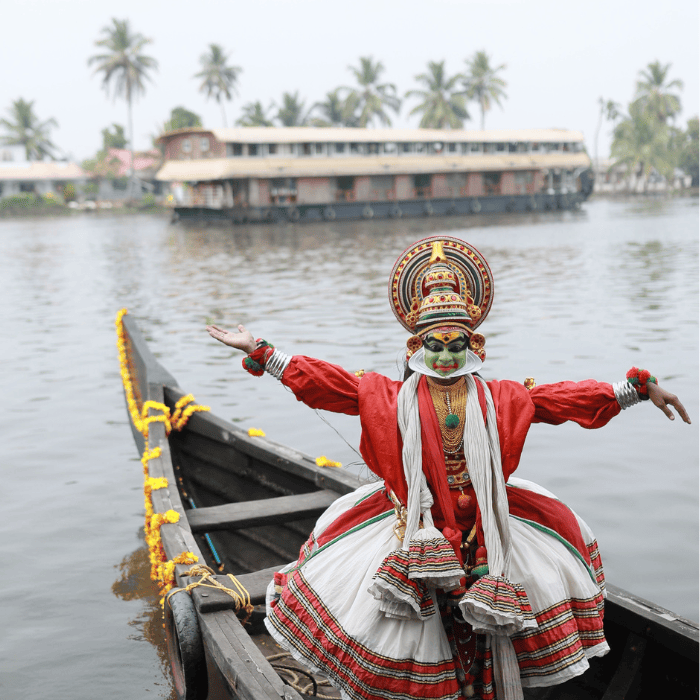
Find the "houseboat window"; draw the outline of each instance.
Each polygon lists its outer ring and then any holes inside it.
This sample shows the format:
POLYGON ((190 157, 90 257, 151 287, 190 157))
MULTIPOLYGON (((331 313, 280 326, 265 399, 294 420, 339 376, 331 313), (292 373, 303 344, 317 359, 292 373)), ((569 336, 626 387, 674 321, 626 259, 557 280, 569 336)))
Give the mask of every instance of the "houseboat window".
POLYGON ((574 153, 578 153, 582 152, 583 148, 583 144, 580 142, 576 142, 572 144, 572 149, 574 153))
POLYGON ((338 153, 344 153, 346 148, 346 144, 344 143, 335 143, 335 152, 338 153))
POLYGON ((495 151, 495 144, 493 143, 488 143, 484 144, 484 153, 489 154, 493 154, 495 151))
POLYGON ((268 147, 268 153, 271 155, 277 154, 278 151, 277 144, 269 144, 268 147))
POLYGON ((384 153, 392 153, 390 154, 396 153, 397 149, 397 145, 398 144, 389 142, 384 144, 383 149, 384 153))
POLYGON ((510 142, 508 145, 508 151, 509 153, 513 153, 517 152, 517 143, 510 142))
POLYGON ((418 174, 413 176, 413 183, 416 197, 431 197, 431 188, 432 174, 418 174))
POLYGON ((210 144, 209 139, 207 138, 201 138, 200 143, 200 150, 201 152, 205 152, 209 150, 210 144))
POLYGON ((530 144, 530 151, 533 152, 539 152, 541 149, 540 143, 534 142, 530 144))
POLYGON ((324 144, 320 143, 316 143, 318 144, 315 144, 315 152, 317 155, 325 153, 324 152, 324 144))
POLYGON ((379 143, 368 143, 367 146, 367 152, 370 154, 377 155, 379 152, 379 143))
POLYGON ((251 156, 257 156, 259 152, 259 148, 258 144, 249 144, 248 147, 248 155, 251 156))
POLYGON ((517 152, 522 153, 526 153, 527 151, 527 143, 523 142, 519 142, 517 145, 517 152))
POLYGON ((558 144, 552 143, 548 143, 546 144, 545 145, 545 152, 548 153, 558 150, 558 144))
POLYGON ((487 194, 500 194, 501 184, 501 172, 488 172, 484 174, 484 186, 487 194))
POLYGON ((413 144, 409 143, 403 143, 402 146, 402 152, 405 153, 409 153, 413 152, 413 144))
POLYGON ((496 151, 499 152, 505 152, 506 150, 506 144, 504 143, 497 143, 496 146, 496 151))
POLYGON ((365 152, 365 144, 359 143, 351 143, 350 146, 350 150, 351 154, 364 154, 365 152))
POLYGON ((457 144, 455 143, 449 143, 448 145, 447 143, 447 148, 448 152, 453 153, 457 152, 457 144))
POLYGON ((182 151, 186 153, 190 153, 192 149, 192 145, 190 139, 184 139, 182 142, 182 151))
POLYGON ((430 152, 438 154, 442 153, 443 149, 443 144, 440 142, 436 142, 431 144, 430 152))
POLYGON ((236 157, 237 156, 242 156, 243 151, 242 144, 238 143, 234 143, 232 144, 227 144, 227 155, 236 157))
POLYGON ((424 143, 416 143, 415 146, 415 153, 425 153, 426 151, 426 144, 424 143))
POLYGON ((568 143, 564 143, 563 146, 563 151, 566 152, 570 152, 571 150, 571 145, 568 143))
POLYGON ((479 153, 483 152, 482 144, 480 143, 470 143, 472 144, 468 144, 470 149, 471 154, 472 153, 479 153))

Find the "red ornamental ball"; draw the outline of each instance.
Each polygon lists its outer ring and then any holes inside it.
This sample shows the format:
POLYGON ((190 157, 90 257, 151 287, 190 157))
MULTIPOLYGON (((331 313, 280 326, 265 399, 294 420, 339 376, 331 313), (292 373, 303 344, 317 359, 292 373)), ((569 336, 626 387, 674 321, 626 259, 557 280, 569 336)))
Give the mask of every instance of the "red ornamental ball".
POLYGON ((487 559, 487 549, 482 545, 477 548, 475 554, 476 564, 486 563, 487 559))

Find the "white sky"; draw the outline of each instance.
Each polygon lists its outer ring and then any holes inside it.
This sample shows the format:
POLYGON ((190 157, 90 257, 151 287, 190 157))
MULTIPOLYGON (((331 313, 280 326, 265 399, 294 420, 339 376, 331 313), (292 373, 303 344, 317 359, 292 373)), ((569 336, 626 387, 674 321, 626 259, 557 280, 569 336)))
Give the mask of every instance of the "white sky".
MULTIPOLYGON (((599 96, 627 105, 633 95, 638 71, 654 60, 672 64, 671 77, 683 80, 681 125, 698 113, 699 15, 697 0, 590 0, 576 3, 565 0, 234 0, 210 2, 135 0, 17 0, 4 4, 0 29, 0 113, 4 117, 13 99, 35 100, 35 111, 42 120, 54 116, 60 124, 52 133, 53 141, 72 159, 83 160, 101 147, 100 131, 114 121, 126 125, 126 103, 106 96, 99 79, 87 65, 87 58, 99 51, 93 44, 112 17, 130 19, 133 29, 154 40, 146 52, 158 60, 159 70, 134 108, 135 148, 149 148, 151 136, 168 117, 171 109, 179 104, 201 115, 206 127, 222 126, 220 107, 198 92, 199 57, 211 43, 218 43, 231 53, 230 62, 243 68, 238 97, 226 108, 230 126, 240 114, 240 106, 248 101, 280 102, 283 91, 299 91, 309 107, 338 85, 352 85, 349 64, 358 64, 358 56, 371 55, 385 64, 384 80, 395 83, 401 95, 416 86, 413 79, 432 60, 445 60, 450 75, 464 69, 464 60, 478 50, 487 50, 494 64, 506 63, 507 101, 487 114, 486 128, 564 127, 583 131, 589 151, 593 156, 599 96)), ((394 126, 417 126, 419 118, 407 116, 416 100, 405 102, 394 126)), ((601 158, 609 154, 610 126, 603 124, 598 145, 601 158)), ((473 103, 467 128, 479 128, 479 108, 473 103)))

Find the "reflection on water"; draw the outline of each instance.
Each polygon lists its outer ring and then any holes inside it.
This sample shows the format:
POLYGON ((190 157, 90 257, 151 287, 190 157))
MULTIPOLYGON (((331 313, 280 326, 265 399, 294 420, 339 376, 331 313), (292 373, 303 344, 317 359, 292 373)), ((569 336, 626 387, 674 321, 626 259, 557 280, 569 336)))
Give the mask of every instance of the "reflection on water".
POLYGON ((119 570, 119 578, 112 584, 112 592, 118 598, 125 601, 141 600, 143 605, 137 616, 128 622, 134 631, 128 638, 134 641, 145 641, 152 645, 157 652, 163 678, 161 683, 155 683, 163 687, 159 697, 169 700, 176 700, 169 660, 167 654, 163 615, 158 588, 150 579, 150 565, 148 549, 144 544, 123 559, 119 565, 115 567, 119 570))

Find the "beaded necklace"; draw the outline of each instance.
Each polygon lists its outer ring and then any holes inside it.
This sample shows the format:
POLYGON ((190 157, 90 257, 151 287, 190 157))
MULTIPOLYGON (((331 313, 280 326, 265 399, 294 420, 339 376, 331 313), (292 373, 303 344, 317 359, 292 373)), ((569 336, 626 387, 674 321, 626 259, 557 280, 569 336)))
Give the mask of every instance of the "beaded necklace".
POLYGON ((464 378, 451 385, 441 385, 427 377, 428 386, 432 401, 437 415, 442 437, 444 453, 448 455, 455 455, 461 450, 464 438, 464 428, 466 413, 467 390, 464 378))

